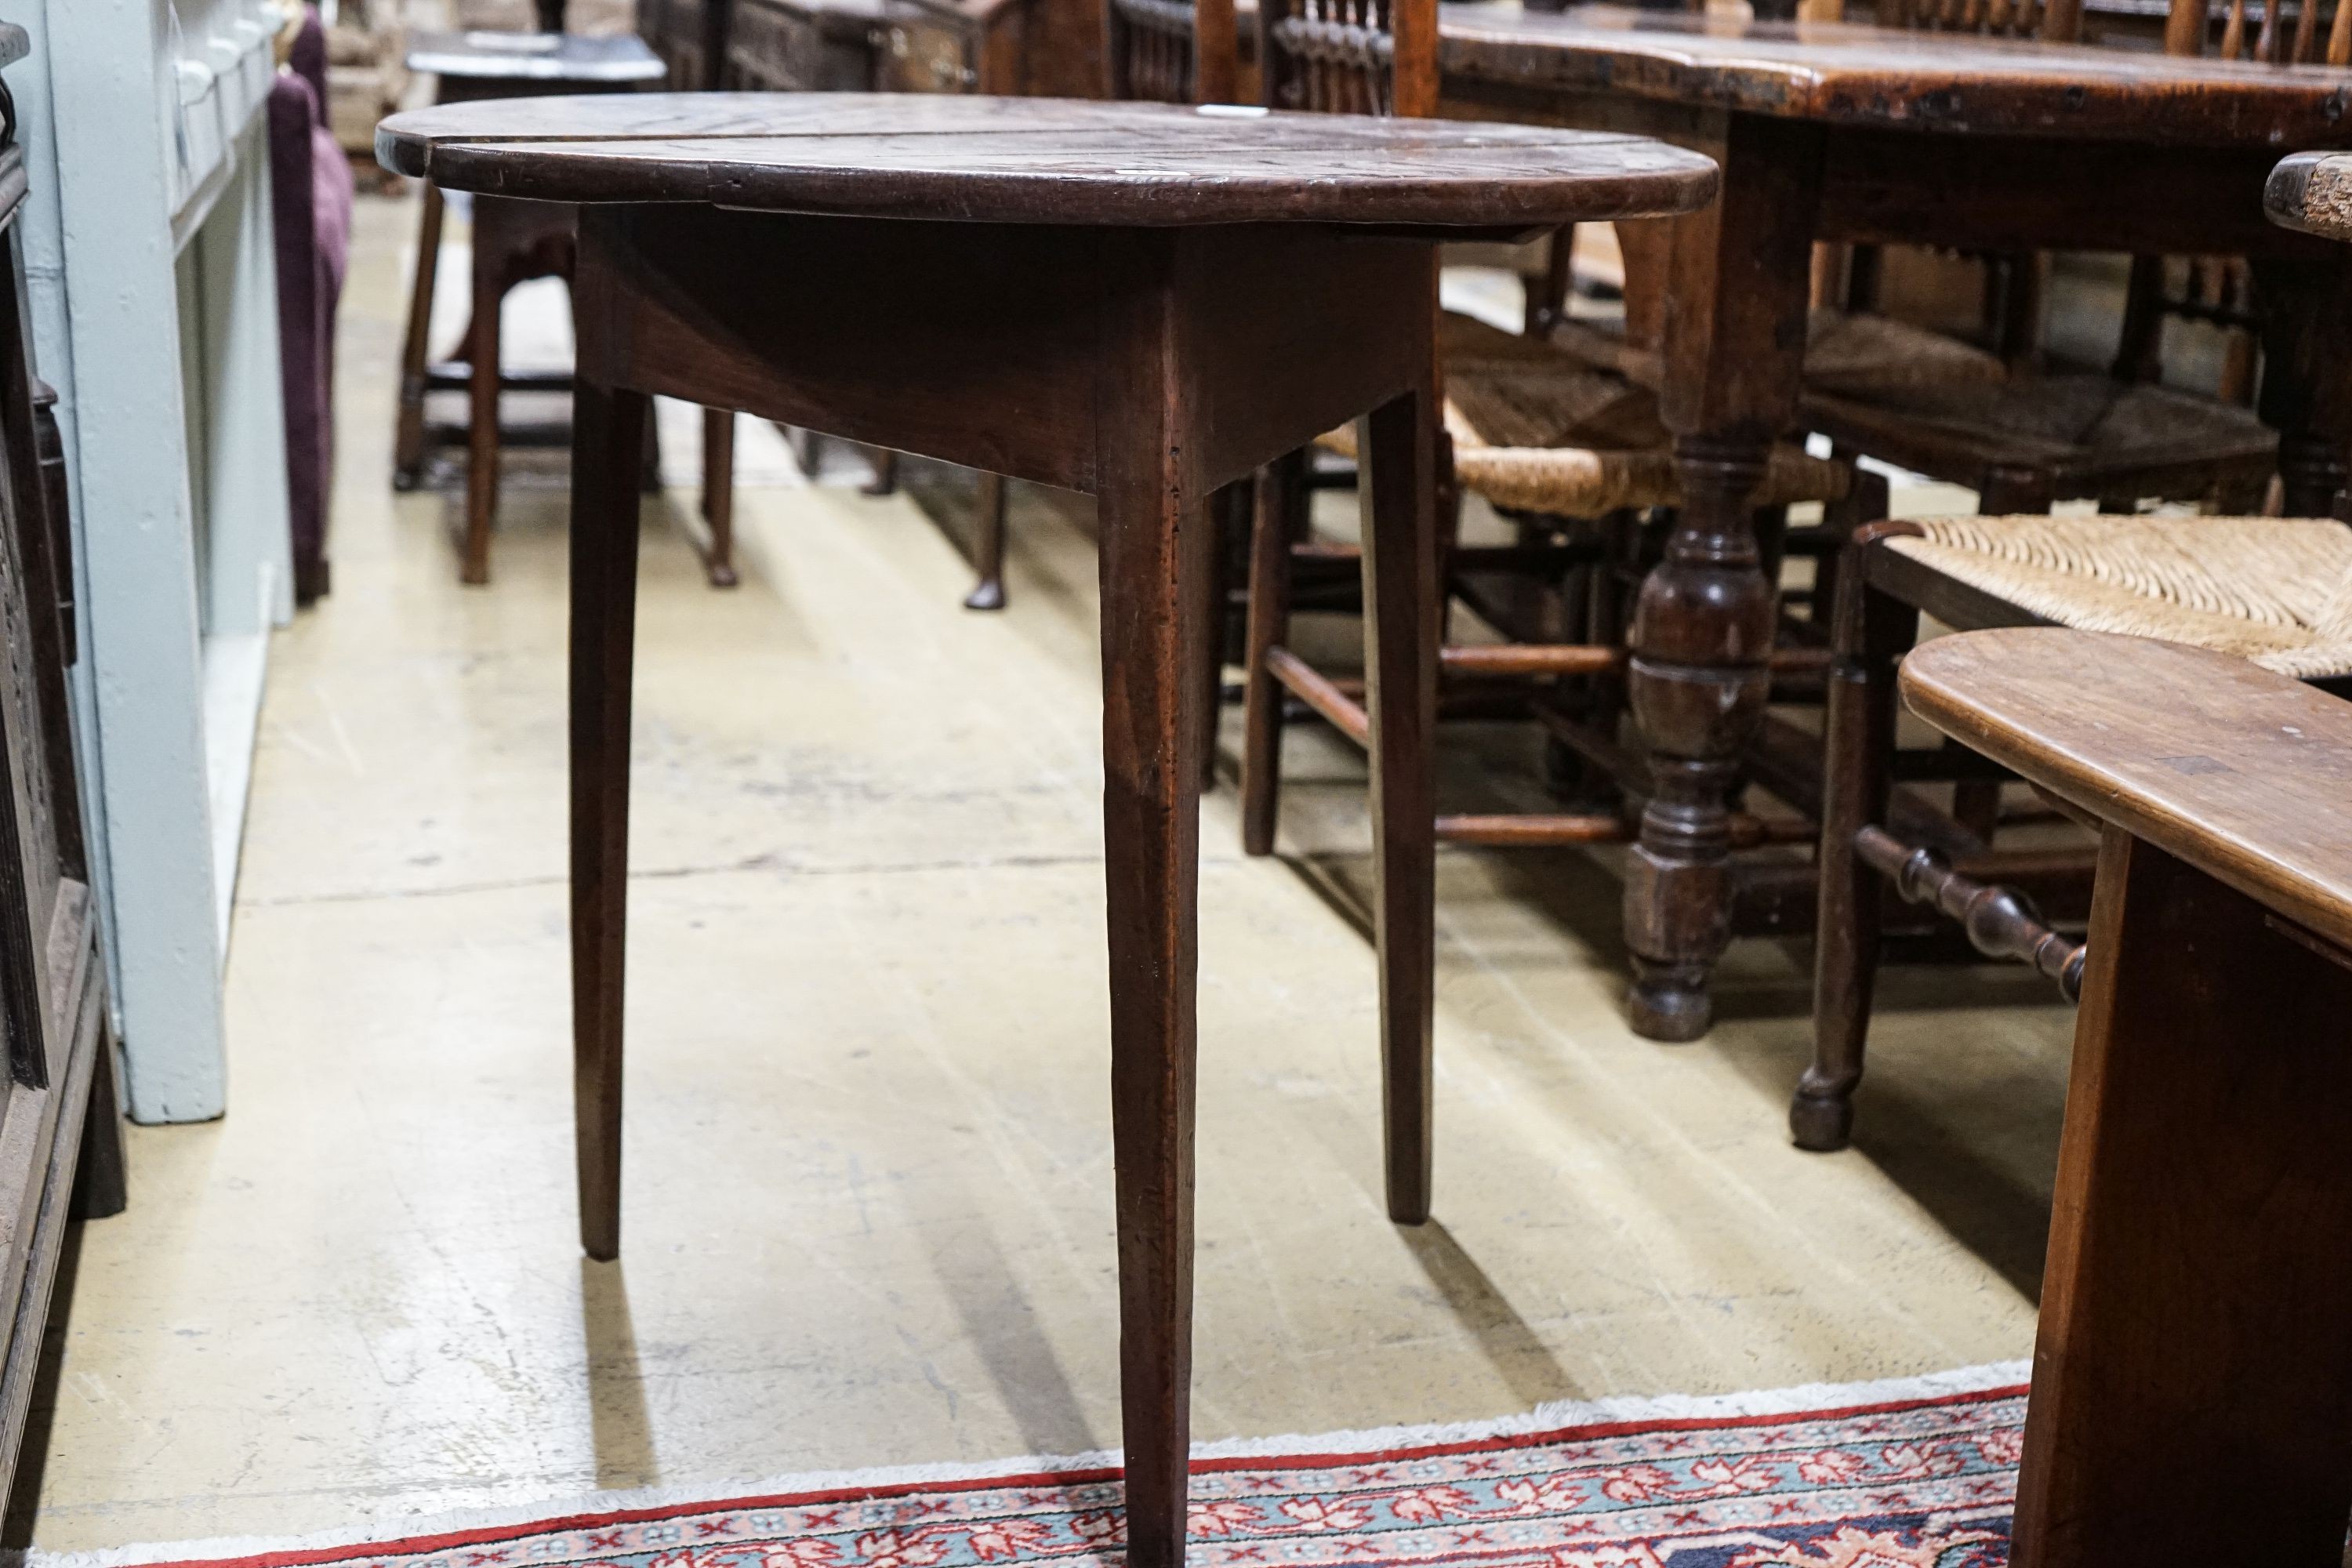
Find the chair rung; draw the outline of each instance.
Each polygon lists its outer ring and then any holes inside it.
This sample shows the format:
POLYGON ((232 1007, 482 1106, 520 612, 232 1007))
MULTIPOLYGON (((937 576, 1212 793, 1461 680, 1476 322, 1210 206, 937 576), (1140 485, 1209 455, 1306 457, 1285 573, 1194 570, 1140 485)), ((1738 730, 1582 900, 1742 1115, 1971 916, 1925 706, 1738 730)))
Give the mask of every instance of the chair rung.
POLYGON ((1446 647, 1440 650, 1441 668, 1449 674, 1491 677, 1534 676, 1559 677, 1609 673, 1622 668, 1628 658, 1624 649, 1601 646, 1504 644, 1446 647))
POLYGON ((1631 837, 1623 818, 1609 814, 1566 815, 1510 814, 1440 816, 1435 822, 1435 837, 1444 842, 1496 847, 1543 847, 1621 842, 1631 837))
POLYGON ((1278 647, 1266 650, 1266 672, 1360 747, 1369 745, 1369 718, 1364 707, 1353 701, 1336 684, 1290 651, 1278 647))

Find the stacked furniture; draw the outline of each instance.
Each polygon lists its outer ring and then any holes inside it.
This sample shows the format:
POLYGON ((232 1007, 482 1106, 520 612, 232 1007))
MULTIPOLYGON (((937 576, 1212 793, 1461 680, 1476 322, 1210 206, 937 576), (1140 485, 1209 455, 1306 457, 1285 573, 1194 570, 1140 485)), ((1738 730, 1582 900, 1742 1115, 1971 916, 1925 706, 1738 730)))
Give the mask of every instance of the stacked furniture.
MULTIPOLYGON (((444 213, 441 192, 427 186, 404 342, 394 449, 394 487, 404 490, 421 484, 431 448, 462 441, 467 452, 465 507, 458 539, 461 582, 488 584, 491 536, 499 503, 500 449, 511 439, 543 444, 566 439, 566 426, 509 428, 500 419, 501 395, 508 391, 564 391, 572 384, 567 372, 507 372, 500 364, 500 306, 508 291, 531 278, 572 276, 573 215, 558 204, 484 195, 472 200, 472 316, 460 345, 461 365, 429 363, 429 338, 444 213), (430 392, 457 387, 468 392, 468 418, 460 426, 428 425, 425 407, 430 392)), ((632 90, 660 79, 664 66, 635 34, 588 37, 551 28, 534 33, 419 35, 411 45, 410 68, 437 77, 439 102, 632 90)), ((703 497, 709 536, 696 542, 713 587, 731 586, 738 581, 732 559, 732 418, 713 410, 706 417, 703 497)), ((658 458, 649 437, 642 463, 647 489, 658 489, 658 458)), ((543 19, 561 24, 559 5, 543 19)))
MULTIPOLYGON (((2297 498, 2329 502, 2336 517, 2145 519, 1987 516, 1880 523, 1861 531, 1842 574, 1827 737, 1830 763, 1823 832, 1815 997, 1815 1057, 1791 1100, 1791 1127, 1801 1147, 1843 1148, 1851 1133, 1882 942, 1884 885, 1959 922, 1979 952, 2033 964, 2074 999, 2082 987, 2086 952, 2043 915, 2025 879, 2051 882, 2053 858, 2046 847, 2003 855, 1977 845, 1956 847, 1922 833, 1917 811, 1895 816, 1895 678, 1925 615, 1957 629, 2048 624, 2189 644, 2316 684, 2352 691, 2352 533, 2341 493, 2297 498)), ((2288 161, 2272 178, 2269 200, 2284 220, 2302 228, 2352 237, 2340 214, 2352 185, 2352 159, 2307 155, 2288 161)), ((2186 755, 2177 763, 2190 771, 2229 764, 2186 755)), ((2186 699, 2186 692, 2150 690, 2158 707, 2186 699)), ((1994 772, 1984 782, 1996 790, 2007 774, 1994 772)), ((2090 866, 2063 867, 2087 881, 2090 866)))
POLYGON ((1979 37, 1591 6, 1549 16, 1502 7, 1452 7, 1442 22, 1444 97, 1464 114, 1539 115, 1589 127, 1659 134, 1714 155, 1725 173, 1722 201, 1662 234, 1664 310, 1655 361, 1662 419, 1672 432, 1684 502, 1636 600, 1625 679, 1639 757, 1654 784, 1628 868, 1623 928, 1634 973, 1629 1002, 1634 1026, 1655 1038, 1692 1038, 1708 1026, 1712 969, 1735 929, 1809 930, 1819 893, 1815 868, 1791 857, 1736 849, 1739 791, 1755 781, 1817 821, 1822 786, 1818 737, 1771 723, 1775 628, 1787 619, 1757 510, 1775 442, 1813 423, 1804 370, 1816 241, 2005 252, 2074 249, 2250 257, 2268 318, 2262 418, 2276 440, 2289 511, 2322 511, 2343 458, 2330 428, 2344 417, 2332 388, 2347 345, 2346 264, 2302 252, 2260 219, 2258 192, 2282 152, 2348 143, 2339 71, 1979 37))
MULTIPOLYGON (((26 200, 26 167, 12 116, 0 132, 0 244, 5 244, 8 287, 0 289, 0 450, 6 454, 0 501, 0 752, 5 752, 5 801, 0 801, 0 1046, 7 1058, 0 1079, 0 1487, 14 1476, 35 1386, 51 1294, 68 1220, 116 1214, 125 1204, 122 1149, 102 957, 81 813, 67 671, 79 656, 65 468, 50 391, 33 375, 20 225, 26 200)), ((24 28, 0 23, 0 67, 25 58, 29 44, 24 28)))
MULTIPOLYGON (((1289 622, 1303 579, 1357 570, 1355 552, 1315 541, 1307 523, 1307 456, 1293 453, 1262 479, 1250 567, 1242 816, 1244 851, 1261 856, 1273 850, 1286 700, 1294 699, 1373 753, 1376 832, 1412 872, 1383 877, 1376 911, 1382 964, 1388 1202, 1391 1218, 1414 1223, 1429 1215, 1432 1155, 1431 985, 1435 909, 1429 848, 1436 840, 1512 847, 1626 842, 1642 803, 1659 793, 1654 775, 1616 740, 1626 692, 1628 608, 1646 555, 1685 494, 1654 394, 1562 347, 1448 314, 1435 335, 1444 432, 1437 434, 1441 597, 1399 619, 1367 615, 1369 650, 1361 681, 1318 668, 1291 644, 1289 622), (1588 763, 1591 803, 1570 813, 1441 814, 1431 789, 1438 717, 1531 718, 1588 763), (1375 732, 1369 700, 1384 685, 1410 689, 1434 679, 1439 697, 1430 723, 1375 732), (1510 545, 1464 548, 1458 539, 1462 495, 1479 494, 1517 527, 1510 545), (1455 604, 1474 608, 1504 639, 1455 643, 1444 636, 1455 604)), ((1428 115, 1438 106, 1437 0, 1391 0, 1364 13, 1346 0, 1268 1, 1260 11, 1259 58, 1269 103, 1337 112, 1428 115)), ((1780 443, 1755 505, 1776 510, 1804 501, 1884 510, 1848 468, 1780 443)), ((1749 844, 1783 829, 1742 813, 1726 831, 1749 844)), ((1795 674, 1820 668, 1819 650, 1797 647, 1774 661, 1795 674)))

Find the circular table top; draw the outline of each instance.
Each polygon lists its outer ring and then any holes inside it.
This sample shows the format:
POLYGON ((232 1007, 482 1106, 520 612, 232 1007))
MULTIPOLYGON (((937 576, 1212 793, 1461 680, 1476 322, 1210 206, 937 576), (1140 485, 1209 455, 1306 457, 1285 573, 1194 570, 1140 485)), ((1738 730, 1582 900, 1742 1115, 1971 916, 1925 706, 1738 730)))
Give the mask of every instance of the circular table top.
POLYGON ((377 154, 386 167, 457 189, 571 203, 696 203, 758 210, 1008 223, 1159 226, 1290 221, 1413 227, 1517 227, 1692 211, 1712 200, 1718 173, 1710 159, 1643 137, 1465 121, 1400 120, 1150 104, 947 95, 701 93, 552 97, 451 105, 394 115, 377 129, 377 154))
POLYGON ((667 72, 665 63, 635 35, 597 37, 535 32, 422 32, 413 37, 404 58, 407 68, 415 72, 481 80, 509 80, 517 82, 640 83, 658 80, 667 72))

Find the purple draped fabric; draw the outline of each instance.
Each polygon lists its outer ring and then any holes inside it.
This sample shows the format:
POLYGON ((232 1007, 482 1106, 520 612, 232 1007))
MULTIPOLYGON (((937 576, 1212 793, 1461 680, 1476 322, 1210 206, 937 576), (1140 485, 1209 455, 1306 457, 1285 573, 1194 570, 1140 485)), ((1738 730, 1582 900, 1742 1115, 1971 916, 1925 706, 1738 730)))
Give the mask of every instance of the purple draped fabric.
POLYGON ((315 601, 330 585, 326 544, 333 468, 332 379, 335 319, 348 257, 355 184, 349 163, 325 123, 325 34, 315 6, 308 7, 285 69, 272 86, 268 110, 295 587, 298 603, 315 601))

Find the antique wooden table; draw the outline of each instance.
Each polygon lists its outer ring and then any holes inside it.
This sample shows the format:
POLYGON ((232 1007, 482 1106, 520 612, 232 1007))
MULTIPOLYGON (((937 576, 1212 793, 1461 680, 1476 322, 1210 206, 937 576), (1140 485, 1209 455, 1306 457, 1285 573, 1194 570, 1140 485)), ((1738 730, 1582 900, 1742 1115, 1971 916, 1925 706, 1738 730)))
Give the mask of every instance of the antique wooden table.
MULTIPOLYGON (((1218 488, 1364 410, 1365 578, 1381 650, 1370 701, 1379 790, 1397 805, 1378 850, 1387 951, 1422 978, 1387 1030, 1429 1031, 1430 782, 1419 738, 1434 714, 1432 291, 1440 239, 1698 207, 1716 189, 1708 161, 1645 139, 1510 127, 1294 116, 1209 115, 1169 106, 940 96, 704 95, 517 100, 396 115, 378 132, 387 165, 456 188, 582 205, 575 289, 578 329, 572 480, 571 701, 573 1016, 583 1237, 593 1258, 616 1256, 632 626, 639 518, 635 458, 651 394, 679 395, 986 470, 1096 493, 1099 508, 1113 1141, 1120 1287, 1129 1563, 1168 1568, 1182 1557, 1189 1365, 1198 790, 1207 498, 1218 488)), ((1419 1067, 1389 1091, 1428 1110, 1419 1067)))
POLYGON ((1749 507, 1770 441, 1796 422, 1812 242, 1818 238, 2012 250, 2064 248, 2251 256, 2271 315, 2260 412, 2279 432, 2289 511, 2326 512, 2341 482, 2349 411, 2342 366, 2352 345, 2352 266, 2339 250, 2264 223, 2261 191, 2283 152, 2352 145, 2352 81, 2343 72, 1816 23, 1742 23, 1691 14, 1590 6, 1548 15, 1497 1, 1444 7, 1441 37, 1446 112, 1649 132, 1713 154, 1724 169, 1722 200, 1675 225, 1666 293, 1662 392, 1687 503, 1637 608, 1629 689, 1654 783, 1628 871, 1625 909, 1635 1027, 1656 1038, 1694 1038, 1709 1023, 1708 973, 1727 942, 1738 882, 1729 858, 1727 800, 1765 708, 1778 595, 1760 574, 1749 507))
MULTIPOLYGON (((499 302, 515 281, 561 268, 570 243, 571 215, 560 206, 504 201, 494 195, 478 195, 474 205, 472 240, 472 321, 463 350, 466 366, 428 364, 428 344, 443 219, 441 189, 428 181, 423 195, 419 250, 405 331, 394 447, 394 487, 405 491, 421 482, 429 447, 463 439, 468 449, 467 503, 461 547, 461 578, 473 584, 488 582, 489 533, 498 501, 502 390, 562 391, 571 385, 563 372, 502 373, 499 366, 499 302), (463 427, 429 428, 424 416, 428 391, 467 389, 470 413, 463 427)), ((633 91, 661 79, 667 68, 635 36, 593 37, 556 33, 418 33, 405 58, 410 70, 437 77, 436 102, 443 105, 535 95, 633 91)), ((562 440, 561 427, 517 432, 509 438, 562 440)))
POLYGON ((2352 1506, 2352 1344, 2343 1310, 2352 1288, 2352 704, 2237 658, 2145 639, 2033 626, 1936 638, 1906 656, 1899 679, 1914 711, 2101 826, 2100 860, 2060 1154, 2011 1559, 2020 1568, 2076 1568, 2212 1560, 2274 1568, 2338 1568, 2352 1506))

